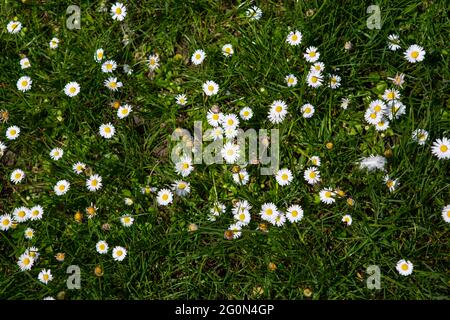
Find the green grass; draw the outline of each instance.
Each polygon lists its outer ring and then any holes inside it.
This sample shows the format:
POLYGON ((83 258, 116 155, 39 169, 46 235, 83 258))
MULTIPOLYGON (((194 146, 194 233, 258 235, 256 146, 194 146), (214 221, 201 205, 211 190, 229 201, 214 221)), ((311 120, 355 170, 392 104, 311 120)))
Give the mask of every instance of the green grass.
POLYGON ((66 8, 72 1, 1 1, 0 108, 10 111, 9 123, 0 123, 1 140, 8 145, 7 153, 0 159, 0 215, 19 207, 40 204, 45 208, 44 220, 17 225, 16 230, 0 231, 0 299, 38 299, 64 291, 67 299, 304 299, 303 290, 310 287, 314 299, 449 299, 449 226, 442 220, 441 209, 450 202, 449 160, 437 160, 429 149, 435 138, 450 137, 450 114, 448 40, 450 25, 444 1, 373 1, 381 7, 382 28, 370 30, 366 25, 368 15, 363 1, 344 1, 342 6, 333 1, 259 1, 264 16, 258 21, 250 21, 244 16, 250 2, 201 1, 125 1, 128 13, 123 23, 112 20, 108 12, 98 12, 99 1, 81 1, 81 30, 66 29, 66 8), (278 187, 273 176, 259 176, 259 166, 248 166, 251 179, 247 187, 233 184, 230 165, 198 165, 187 179, 191 184, 191 194, 167 207, 158 207, 154 195, 141 195, 140 187, 167 187, 178 177, 170 160, 170 135, 177 126, 191 130, 195 120, 206 120, 206 112, 216 103, 222 111, 238 113, 242 106, 251 106, 255 114, 242 128, 280 128, 281 167, 291 168, 296 178, 288 187, 278 187), (366 125, 363 116, 368 103, 392 85, 387 78, 398 72, 406 73, 406 84, 401 92, 407 112, 382 135, 366 125), (301 54, 310 44, 318 47, 328 72, 333 71, 343 77, 340 89, 311 89, 303 82, 309 67, 301 54), (292 203, 300 203, 306 213, 303 221, 271 228, 268 234, 256 231, 259 208, 266 201, 284 209, 292 203), (229 242, 222 235, 232 221, 230 210, 233 199, 246 199, 253 205, 252 222, 240 238, 229 242), (362 156, 381 154, 391 149, 386 171, 402 183, 394 193, 389 193, 382 180, 385 173, 358 171, 356 163, 362 156), (92 57, 99 47, 120 65, 115 73, 125 86, 113 94, 102 85, 106 76, 92 57), (387 35, 399 33, 403 49, 416 42, 427 51, 423 63, 409 64, 402 56, 402 51, 392 52, 387 49, 387 35), (94 194, 84 187, 85 175, 75 176, 70 167, 79 160, 104 178, 104 188, 94 194), (343 198, 328 207, 315 199, 321 187, 340 187, 357 203, 351 208, 343 198), (128 256, 120 263, 97 253, 94 246, 99 239, 128 248, 128 256), (322 185, 309 187, 302 177, 309 156, 320 155, 322 185), (290 114, 282 124, 273 126, 267 119, 268 106, 277 98, 287 102, 290 114), (31 271, 21 272, 15 261, 31 245, 38 247, 42 258, 31 271), (381 267, 381 290, 367 290, 365 269, 371 264, 381 267), (81 290, 66 289, 66 268, 73 264, 81 266, 81 290), (120 121, 110 103, 117 99, 135 106, 132 115, 120 121), (229 208, 215 223, 207 220, 208 209, 217 198, 229 208), (84 211, 92 202, 99 208, 97 217, 76 224, 73 216, 77 210, 84 211), (200 87, 205 80, 215 80, 221 87, 218 95, 206 99, 200 87), (413 261, 414 271, 410 277, 401 277, 394 268, 401 258, 413 261), (304 37, 300 47, 291 47, 284 41, 290 28, 300 30, 304 37), (428 143, 421 147, 411 140, 411 132, 418 127, 430 132, 428 143), (55 197, 52 186, 62 178, 71 181, 71 189, 64 197, 55 197), (109 141, 98 136, 98 126, 111 121, 118 132, 109 141), (62 94, 65 83, 79 81, 82 93, 72 99, 62 94), (5 25, 16 16, 27 29, 16 35, 7 34, 5 25), (33 79, 32 89, 24 94, 17 90, 15 81, 24 74, 33 79), (160 54, 161 68, 150 74, 145 60, 151 52, 160 54), (195 49, 204 49, 208 56, 200 67, 187 62, 195 49), (17 167, 27 173, 26 181, 14 186, 8 176, 17 167), (16 141, 6 141, 5 132, 9 125, 18 125, 23 131, 16 141), (42 268, 50 268, 55 279, 46 286, 36 278, 42 268), (303 119, 299 108, 308 101, 317 108, 312 119, 303 119), (133 214, 135 222, 131 228, 122 227, 118 218, 125 213, 133 214), (299 86, 286 88, 284 77, 291 72, 299 78, 299 86), (53 147, 64 148, 63 159, 53 162, 48 155, 53 147), (221 55, 221 46, 231 42, 236 52, 230 59, 221 55), (176 106, 174 96, 186 92, 190 103, 184 107, 176 106), (33 67, 21 71, 19 54, 26 54, 33 67), (33 240, 24 240, 23 230, 30 225, 37 231, 33 240), (353 215, 353 225, 345 228, 340 219, 346 213, 353 215), (61 41, 57 50, 50 50, 48 43, 56 35, 61 41), (121 73, 121 66, 127 62, 134 70, 132 76, 121 73), (130 44, 122 45, 124 25, 129 28, 130 44), (341 98, 352 97, 348 110, 339 108, 341 98), (96 264, 105 269, 102 278, 93 274, 96 264), (57 251, 67 254, 64 263, 55 261, 57 251), (187 232, 190 222, 200 226, 197 232, 187 232), (133 207, 124 205, 124 196, 134 199, 133 207), (344 42, 351 41, 354 49, 346 53, 344 42), (103 222, 111 225, 110 231, 102 231, 103 222), (277 265, 275 272, 268 269, 270 261, 277 265), (335 147, 329 151, 324 145, 331 141, 335 147), (263 294, 255 295, 256 287, 264 288, 263 294))

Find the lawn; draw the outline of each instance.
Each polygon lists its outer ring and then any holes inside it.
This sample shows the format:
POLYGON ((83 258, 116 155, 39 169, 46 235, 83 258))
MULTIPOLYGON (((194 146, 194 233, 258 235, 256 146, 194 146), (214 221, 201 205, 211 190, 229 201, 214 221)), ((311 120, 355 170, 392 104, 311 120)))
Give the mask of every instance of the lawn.
MULTIPOLYGON (((0 6, 0 155, 0 299, 9 299, 241 299, 449 299, 450 150, 444 149, 450 140, 449 47, 450 22, 445 1, 377 0, 372 3, 360 1, 214 1, 210 0, 124 1, 118 12, 114 1, 89 1, 3 0, 0 6), (195 163, 184 166, 173 162, 173 133, 185 129, 193 134, 197 120, 206 129, 216 127, 231 146, 236 146, 236 129, 278 129, 279 166, 272 175, 261 174, 262 163, 240 163, 226 157, 224 163, 195 163), (380 271, 380 288, 367 287, 369 265, 380 271), (70 265, 80 271, 80 287, 70 289, 70 265), (211 114, 236 122, 231 127, 221 120, 218 127, 211 114), (78 9, 65 10, 78 3, 80 26, 72 24, 78 9), (380 26, 367 24, 376 20, 377 9, 367 9, 372 4, 379 8, 380 26), (307 182, 311 169, 320 179, 307 182), (409 52, 411 63, 405 56, 411 45, 421 46, 409 52), (405 82, 391 80, 403 73, 405 82), (398 34, 398 42, 387 37, 398 34)), ((272 136, 265 140, 271 150, 276 150, 276 139, 272 136)))

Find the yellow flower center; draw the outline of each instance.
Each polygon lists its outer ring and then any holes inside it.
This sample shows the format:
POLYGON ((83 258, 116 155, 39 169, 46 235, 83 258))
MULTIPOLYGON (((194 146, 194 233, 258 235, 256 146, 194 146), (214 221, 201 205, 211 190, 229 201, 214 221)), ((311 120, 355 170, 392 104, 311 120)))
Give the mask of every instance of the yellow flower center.
POLYGON ((186 184, 182 183, 181 182, 178 186, 178 188, 183 190, 184 189, 186 188, 186 184))
POLYGON ((168 200, 169 196, 167 194, 163 194, 162 197, 162 198, 164 201, 168 200))
POLYGON ((111 128, 110 127, 106 127, 105 130, 106 133, 111 133, 111 128))
POLYGON ((310 172, 309 177, 313 179, 314 178, 316 177, 316 173, 314 172, 310 172))
POLYGON ((15 129, 11 129, 13 130, 10 130, 10 134, 14 136, 15 134, 16 136, 17 131, 15 129))
POLYGON ((24 87, 28 85, 28 81, 24 80, 21 82, 22 87, 23 86, 24 87))
POLYGON ((100 252, 101 251, 105 250, 105 243, 104 245, 103 243, 99 245, 100 252))
POLYGON ((406 264, 402 264, 401 268, 403 271, 407 271, 409 268, 409 266, 405 263, 406 264))
POLYGON ((122 13, 122 9, 119 7, 118 9, 117 7, 115 11, 117 15, 120 15, 122 13))
POLYGON ((289 84, 294 83, 294 78, 293 77, 289 77, 288 79, 288 83, 291 83, 289 84))
POLYGON ((75 87, 72 87, 69 89, 70 93, 73 93, 71 94, 75 93, 76 89, 75 87))
POLYGON ((227 155, 232 156, 234 153, 233 149, 229 149, 227 152, 227 155))
POLYGON ((104 58, 103 57, 103 52, 98 52, 97 54, 97 58, 100 59, 104 58))
POLYGON ((286 174, 282 174, 281 179, 284 180, 288 180, 288 175, 286 174))
POLYGON ((188 169, 189 168, 189 164, 187 163, 183 163, 182 168, 184 169, 188 169))
POLYGON ((245 117, 249 116, 249 111, 244 111, 243 114, 245 117))
POLYGON ((213 114, 212 116, 213 120, 218 120, 219 119, 219 115, 217 114, 213 114))
POLYGON ((450 218, 450 210, 448 210, 447 213, 447 217, 450 218))
POLYGON ((378 113, 379 112, 383 109, 382 108, 380 105, 376 105, 374 108, 374 111, 378 113))
POLYGON ((440 147, 440 151, 443 152, 449 151, 448 150, 449 148, 445 145, 441 145, 440 147))
POLYGON ((293 217, 297 217, 298 215, 298 211, 297 210, 293 210, 291 213, 291 214, 293 217))
POLYGON ((15 175, 15 179, 20 179, 21 178, 21 174, 20 173, 16 173, 15 175))
POLYGON ((208 87, 208 91, 213 91, 214 90, 214 86, 213 85, 209 85, 208 87))
POLYGON ((23 264, 27 266, 27 264, 28 266, 31 262, 29 258, 26 258, 23 260, 23 264))
POLYGON ((131 220, 130 217, 125 217, 124 220, 125 223, 130 223, 131 220))
POLYGON ((390 100, 392 100, 396 97, 395 96, 394 92, 390 92, 387 94, 387 98, 390 100))
POLYGON ((268 215, 272 215, 273 214, 273 210, 269 208, 270 209, 266 209, 266 214, 268 215))
POLYGON ((123 255, 123 251, 119 250, 116 252, 117 256, 122 256, 123 255))
POLYGON ((376 113, 372 113, 371 115, 370 113, 370 118, 374 119, 378 116, 377 115, 376 113))
POLYGON ((44 281, 48 281, 49 277, 49 275, 48 274, 44 274, 43 277, 44 281))
POLYGON ((6 226, 10 224, 10 220, 6 218, 6 220, 5 218, 2 222, 3 226, 6 226))
POLYGON ((124 110, 123 108, 121 112, 124 116, 125 115, 128 113, 128 110, 124 108, 124 110))
POLYGON ((319 79, 315 76, 312 76, 311 78, 311 82, 316 83, 318 80, 319 79))
POLYGON ((195 59, 199 60, 201 58, 201 54, 198 53, 195 55, 195 59))
POLYGON ((64 191, 65 189, 65 185, 61 185, 63 184, 59 185, 58 189, 61 191, 64 191))
POLYGON ((234 124, 234 121, 231 119, 230 118, 227 122, 229 126, 230 124, 230 126, 234 124))
POLYGON ((311 108, 309 107, 305 108, 305 111, 304 112, 308 114, 311 112, 311 108))
POLYGON ((291 38, 291 40, 295 42, 296 40, 297 42, 298 36, 295 34, 293 34, 291 38))
POLYGON ((411 57, 415 59, 419 56, 419 52, 418 51, 414 51, 411 53, 411 57))
POLYGON ((313 51, 309 53, 309 55, 311 58, 316 56, 316 52, 313 51))
POLYGON ((241 213, 239 216, 239 220, 244 221, 245 219, 245 214, 241 213))
POLYGON ((19 211, 18 214, 19 217, 22 218, 26 216, 26 215, 25 211, 19 211))
POLYGON ((330 191, 326 191, 325 193, 325 197, 330 198, 331 196, 331 192, 330 191))
POLYGON ((110 83, 110 87, 112 88, 116 88, 117 87, 117 83, 113 81, 111 82, 110 83))
POLYGON ((230 53, 231 52, 231 48, 230 47, 226 47, 225 50, 226 53, 230 53))
POLYGON ((98 185, 98 182, 95 178, 93 181, 92 179, 91 185, 95 187, 98 185))
POLYGON ((275 109, 277 113, 280 113, 282 110, 282 106, 277 106, 275 109))

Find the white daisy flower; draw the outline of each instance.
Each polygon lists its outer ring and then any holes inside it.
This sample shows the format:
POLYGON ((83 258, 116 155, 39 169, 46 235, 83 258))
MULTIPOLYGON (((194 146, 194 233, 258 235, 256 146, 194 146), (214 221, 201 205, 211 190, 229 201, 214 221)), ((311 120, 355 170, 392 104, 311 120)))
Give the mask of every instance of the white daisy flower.
POLYGON ((86 186, 89 191, 94 192, 102 188, 103 184, 102 183, 102 178, 100 175, 96 174, 92 175, 86 180, 86 186))
POLYGON ((224 159, 225 159, 226 163, 230 164, 234 163, 239 159, 240 155, 239 153, 240 149, 239 145, 235 144, 231 142, 227 142, 223 147, 221 150, 221 154, 224 159))
POLYGON ((175 170, 177 174, 179 174, 184 177, 188 176, 193 170, 194 168, 192 164, 192 158, 188 156, 183 156, 175 165, 175 170))
POLYGON ((22 29, 22 25, 21 22, 17 21, 10 21, 7 25, 7 31, 11 34, 17 34, 22 29))
POLYGON ((413 264, 408 260, 409 261, 405 261, 403 258, 402 260, 398 261, 396 267, 396 268, 400 275, 405 276, 406 276, 410 275, 413 271, 413 264))
POLYGON ((64 151, 60 148, 55 148, 50 151, 50 156, 52 159, 57 161, 57 160, 61 159, 64 153, 64 151))
POLYGON ((210 110, 209 110, 207 114, 207 120, 210 125, 214 127, 218 127, 221 122, 221 118, 222 120, 223 114, 221 113, 215 113, 214 111, 210 110))
POLYGON ((126 197, 125 199, 124 197, 124 201, 125 205, 129 206, 133 205, 133 200, 130 198, 126 197))
POLYGON ((40 254, 39 253, 37 248, 32 246, 25 250, 24 254, 31 256, 34 260, 34 261, 38 261, 37 260, 40 254))
POLYGON ((231 127, 224 129, 224 133, 226 138, 230 140, 234 139, 233 138, 237 137, 238 133, 238 129, 231 127))
POLYGON ((27 228, 24 232, 24 236, 27 240, 31 240, 34 236, 34 229, 30 228, 27 228))
POLYGON ((395 101, 400 99, 401 96, 398 90, 394 89, 386 89, 382 97, 388 104, 388 105, 392 105, 395 101))
POLYGON ((398 179, 392 179, 388 176, 390 175, 386 175, 383 179, 390 192, 396 191, 395 190, 399 183, 398 184, 398 179))
POLYGON ((415 45, 411 45, 405 52, 404 55, 406 59, 407 60, 411 63, 414 63, 423 61, 426 53, 424 49, 420 46, 413 44, 415 45))
POLYGON ((106 254, 108 251, 109 246, 108 245, 105 240, 99 240, 96 245, 96 249, 99 254, 106 254))
POLYGON ((352 223, 352 219, 351 215, 348 214, 343 216, 341 221, 347 225, 348 226, 350 226, 352 223))
POLYGON ((300 44, 302 39, 302 33, 297 30, 293 31, 291 31, 288 35, 286 39, 286 42, 293 46, 296 46, 300 44))
POLYGON ((320 173, 318 169, 314 167, 308 167, 304 172, 304 178, 309 184, 313 185, 319 182, 320 182, 321 178, 320 177, 320 173))
POLYGON ((177 104, 182 106, 186 105, 188 101, 186 95, 184 94, 180 94, 175 97, 176 98, 176 102, 177 104))
POLYGON ((368 169, 369 171, 378 170, 382 170, 383 172, 387 161, 385 157, 377 155, 378 156, 371 155, 368 157, 362 158, 360 162, 360 169, 368 169))
POLYGON ((85 164, 81 162, 78 162, 76 163, 72 166, 73 171, 77 174, 80 174, 85 170, 86 166, 85 164))
POLYGON ((131 75, 133 73, 133 69, 127 64, 124 64, 123 67, 123 72, 127 75, 131 75))
POLYGON ((450 140, 445 137, 441 138, 443 139, 437 139, 433 142, 432 149, 432 154, 441 160, 442 159, 450 159, 450 140))
POLYGON ((219 126, 212 129, 208 130, 207 131, 207 137, 209 133, 209 137, 213 139, 215 141, 224 139, 223 138, 224 130, 219 126))
POLYGON ((296 86, 298 82, 297 78, 292 74, 290 74, 286 76, 285 79, 286 82, 288 87, 292 87, 296 86))
POLYGON ((19 78, 16 84, 19 91, 25 92, 31 89, 32 80, 31 79, 29 76, 23 76, 19 78))
POLYGON ((301 206, 299 205, 291 205, 287 210, 286 214, 286 218, 292 223, 298 222, 298 221, 302 220, 304 213, 304 212, 301 206))
POLYGON ((234 54, 234 50, 231 44, 225 44, 222 48, 222 53, 224 56, 229 57, 233 55, 234 54))
POLYGON ((310 160, 314 166, 320 167, 321 163, 321 161, 320 157, 316 156, 312 156, 310 159, 310 160))
POLYGON ((113 248, 112 257, 113 257, 115 261, 123 261, 127 254, 127 250, 123 247, 119 246, 117 246, 113 248))
POLYGON ((104 84, 108 89, 112 91, 116 91, 123 86, 122 82, 119 81, 118 82, 116 77, 111 77, 104 81, 104 84))
POLYGON ((233 179, 236 184, 241 185, 246 185, 249 181, 249 176, 248 172, 244 169, 243 170, 239 170, 241 171, 237 173, 233 173, 233 179))
POLYGON ((405 75, 402 73, 397 73, 394 78, 390 77, 386 78, 390 80, 391 80, 393 84, 402 88, 405 81, 404 79, 405 75))
POLYGON ((283 226, 285 224, 286 220, 286 216, 281 212, 279 212, 279 213, 275 218, 272 223, 273 224, 279 227, 283 226))
POLYGON ((385 120, 383 117, 375 126, 376 131, 385 131, 388 127, 389 129, 389 124, 390 124, 388 120, 385 120))
POLYGON ((418 142, 419 145, 424 145, 426 142, 428 138, 428 134, 429 135, 427 131, 423 129, 417 129, 412 132, 412 139, 417 142, 418 142))
POLYGON ((320 86, 323 84, 323 77, 321 73, 319 72, 309 72, 307 76, 307 82, 308 86, 315 88, 319 87, 320 86))
POLYGON ((122 3, 118 2, 115 3, 115 4, 111 6, 110 12, 113 20, 123 21, 127 13, 127 9, 126 8, 122 3))
POLYGON ((234 214, 234 218, 240 226, 245 226, 249 224, 251 219, 251 216, 248 210, 237 210, 234 214))
POLYGON ((217 94, 219 89, 219 85, 213 81, 206 81, 203 85, 203 89, 204 93, 208 96, 216 95, 217 94))
POLYGON ((19 169, 15 169, 11 174, 10 177, 10 181, 16 184, 20 183, 25 177, 25 172, 23 170, 19 169))
POLYGON ((401 48, 399 38, 399 36, 395 34, 390 34, 388 37, 388 46, 389 50, 394 51, 395 51, 401 48))
MULTIPOLYGON (((442 209, 441 215, 442 213, 442 218, 443 218, 445 222, 450 223, 450 204, 446 206, 442 209)), ((1 218, 0 221, 1 223, 1 218)))
POLYGON ((101 67, 102 72, 107 73, 112 73, 117 67, 117 63, 113 60, 108 60, 104 62, 101 67))
POLYGON ((64 92, 67 96, 72 97, 73 97, 79 94, 80 90, 80 85, 76 82, 70 82, 66 84, 64 88, 64 92))
POLYGON ((341 99, 341 103, 340 107, 345 110, 347 110, 348 106, 350 102, 350 99, 345 97, 341 99))
POLYGON ((313 115, 315 111, 315 110, 314 106, 308 103, 302 106, 301 111, 304 118, 311 118, 313 115))
POLYGON ((37 220, 41 220, 43 216, 44 211, 43 210, 42 206, 38 205, 36 205, 30 209, 30 219, 33 221, 37 220))
POLYGON ((23 253, 19 258, 17 263, 21 270, 22 271, 26 271, 31 269, 34 263, 34 258, 28 253, 23 253))
POLYGON ((129 227, 133 224, 134 220, 135 219, 131 216, 129 215, 125 215, 120 218, 120 220, 121 224, 125 227, 129 227))
POLYGON ((7 214, 3 214, 5 215, 0 215, 0 230, 3 231, 7 231, 12 226, 13 222, 11 215, 7 214))
POLYGON ((293 178, 292 172, 288 169, 287 168, 283 168, 278 171, 276 175, 276 179, 277 183, 281 186, 289 185, 292 182, 293 178))
POLYGON ((160 62, 158 54, 152 54, 154 55, 150 55, 148 59, 148 65, 150 70, 153 71, 159 68, 160 64, 159 65, 159 60, 160 62))
POLYGON ((59 39, 55 37, 51 39, 49 43, 49 45, 51 49, 55 49, 57 48, 59 43, 59 39))
POLYGON ((238 223, 228 226, 230 227, 227 229, 233 232, 233 239, 237 239, 237 238, 241 237, 242 234, 241 229, 241 225, 238 223))
POLYGON ((249 212, 252 207, 247 200, 238 200, 233 206, 232 211, 233 215, 235 215, 241 212, 249 212))
POLYGON ((130 105, 126 104, 124 105, 119 107, 117 112, 117 116, 121 119, 123 119, 128 116, 131 112, 132 111, 132 107, 130 105))
POLYGON ((276 100, 271 104, 270 109, 268 114, 268 118, 272 123, 277 124, 282 122, 285 118, 288 112, 287 111, 287 106, 285 102, 281 100, 276 100))
POLYGON ((12 214, 15 222, 21 223, 26 221, 30 219, 30 210, 27 208, 22 206, 14 209, 12 214))
POLYGON ((251 7, 247 9, 246 14, 247 17, 251 20, 259 20, 262 16, 262 10, 258 7, 254 5, 254 6, 251 7))
POLYGON ((375 125, 382 120, 383 114, 382 112, 378 113, 373 110, 370 109, 372 108, 368 108, 365 113, 364 116, 365 121, 372 125, 375 125))
POLYGON ((224 129, 229 128, 235 128, 239 126, 239 121, 238 117, 234 114, 226 114, 221 117, 221 123, 224 129))
POLYGON ((202 63, 206 57, 206 53, 203 50, 199 49, 192 54, 191 61, 194 65, 198 65, 202 63))
POLYGON ((241 119, 246 120, 244 121, 249 120, 253 117, 253 112, 251 108, 249 107, 243 107, 240 111, 239 116, 240 114, 241 119))
POLYGON ((329 78, 330 78, 329 82, 329 86, 331 89, 335 89, 339 87, 340 87, 341 77, 337 75, 330 75, 329 78))
MULTIPOLYGON (((104 56, 104 50, 102 48, 98 48, 100 49, 97 49, 94 55, 94 58, 97 63, 99 63, 103 60, 104 56)), ((102 69, 103 71, 103 67, 102 65, 102 69)))
POLYGON ((18 138, 21 131, 19 127, 15 126, 9 126, 6 131, 6 135, 7 139, 12 140, 14 140, 18 138))
POLYGON ((70 183, 66 180, 59 180, 54 187, 54 191, 56 195, 61 196, 67 193, 67 192, 70 188, 70 183))
POLYGON ((318 61, 319 57, 320 57, 320 53, 318 52, 316 47, 311 46, 307 48, 306 53, 304 53, 304 58, 305 56, 306 61, 312 63, 318 61))
POLYGON ((389 120, 397 119, 399 118, 406 113, 406 106, 402 103, 399 101, 394 101, 390 107, 385 111, 385 115, 387 116, 389 120))
POLYGON ((320 73, 324 71, 325 69, 325 64, 322 62, 316 62, 311 66, 310 71, 312 72, 316 72, 320 73))
POLYGON ((330 189, 328 188, 324 188, 326 189, 322 189, 319 194, 320 198, 320 201, 326 204, 331 204, 335 202, 334 196, 335 198, 336 194, 336 193, 330 189))
POLYGON ((219 216, 220 214, 225 213, 226 209, 225 205, 219 202, 216 202, 212 205, 214 206, 210 208, 210 213, 215 216, 219 216))
POLYGON ((162 189, 158 192, 157 197, 157 199, 158 205, 165 206, 173 202, 173 195, 171 191, 168 189, 162 189))
POLYGON ((278 211, 277 207, 272 203, 266 203, 262 205, 260 213, 262 219, 271 223, 273 223, 273 221, 275 221, 276 216, 279 214, 278 211))
POLYGON ((99 128, 99 133, 103 138, 108 139, 112 138, 114 136, 115 132, 115 127, 110 123, 106 123, 108 124, 102 124, 99 128))
POLYGON ((0 141, 0 158, 3 156, 7 147, 4 143, 0 141))
POLYGON ((175 192, 177 195, 182 197, 188 195, 190 192, 190 183, 185 181, 179 180, 175 180, 173 184, 172 183, 172 188, 175 192))
POLYGON ((20 63, 21 69, 26 69, 30 67, 31 67, 31 65, 29 59, 27 57, 20 59, 20 63))

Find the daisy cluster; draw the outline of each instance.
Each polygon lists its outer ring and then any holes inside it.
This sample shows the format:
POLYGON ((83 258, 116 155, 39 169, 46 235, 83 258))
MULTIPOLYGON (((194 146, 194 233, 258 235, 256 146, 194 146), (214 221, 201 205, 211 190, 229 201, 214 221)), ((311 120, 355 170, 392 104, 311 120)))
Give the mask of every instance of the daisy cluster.
MULTIPOLYGON (((208 106, 203 116, 208 125, 206 136, 213 141, 224 141, 219 154, 224 163, 225 177, 230 177, 234 187, 243 189, 259 177, 251 175, 250 166, 258 163, 246 163, 238 139, 241 129, 260 115, 270 126, 281 127, 290 118, 308 119, 320 113, 319 107, 303 100, 299 111, 292 107, 291 100, 276 97, 266 101, 263 110, 247 105, 229 112, 215 104, 208 106)), ((216 193, 214 200, 202 209, 205 221, 216 222, 221 216, 226 222, 224 237, 229 240, 242 238, 245 232, 267 233, 272 228, 288 228, 290 224, 300 223, 309 213, 307 207, 300 199, 281 204, 275 200, 264 202, 242 196, 227 203, 219 201, 216 193)), ((313 194, 314 198, 328 208, 340 201, 344 201, 351 208, 356 203, 342 188, 333 186, 335 182, 331 177, 327 177, 320 157, 314 153, 307 156, 306 166, 288 168, 287 159, 281 168, 275 170, 268 184, 275 189, 292 190, 292 186, 300 186, 313 194)), ((338 90, 341 86, 342 78, 325 66, 323 55, 315 45, 304 45, 304 36, 300 30, 287 30, 282 42, 285 50, 297 50, 306 67, 304 76, 298 76, 292 69, 278 84, 289 90, 302 85, 308 90, 338 90)), ((67 200, 74 189, 82 190, 88 194, 100 192, 111 177, 104 178, 85 163, 80 161, 72 161, 67 167, 64 161, 71 152, 62 144, 55 144, 44 151, 48 159, 70 173, 70 178, 55 180, 47 191, 60 199, 67 200)), ((405 86, 405 74, 398 73, 390 79, 393 87, 386 89, 382 95, 370 99, 365 107, 364 121, 381 134, 387 130, 396 122, 406 118, 407 108, 402 98, 402 91, 405 86)), ((163 211, 175 205, 182 198, 190 196, 194 188, 196 166, 191 155, 181 155, 170 169, 176 178, 166 185, 146 186, 141 189, 142 194, 152 195, 157 206, 163 211)), ((11 209, 10 213, 0 215, 0 230, 5 233, 15 229, 21 224, 25 225, 24 238, 31 241, 37 232, 31 225, 44 217, 44 206, 36 205, 32 207, 19 206, 11 209)), ((206 103, 212 102, 228 93, 219 77, 210 75, 193 88, 186 86, 173 95, 173 103, 186 108, 196 95, 201 95, 206 103)), ((117 73, 120 65, 106 49, 94 47, 93 60, 97 72, 102 78, 101 84, 109 94, 117 94, 124 86, 117 73)), ((389 193, 396 191, 400 183, 393 173, 386 173, 387 159, 380 155, 369 155, 358 162, 359 168, 370 172, 381 171, 384 175, 383 181, 389 193)), ((114 261, 121 262, 128 256, 130 248, 102 238, 92 242, 92 249, 102 256, 109 253, 114 261)), ((21 77, 15 83, 18 93, 24 97, 35 89, 33 81, 26 71, 36 63, 25 56, 20 56, 21 77)), ((21 271, 28 271, 41 264, 39 249, 29 245, 17 258, 17 265, 21 271)), ((86 92, 84 83, 77 79, 67 79, 66 84, 57 90, 66 100, 75 101, 86 92)), ((430 145, 431 154, 441 160, 450 159, 450 140, 446 137, 439 137, 430 145)), ((114 141, 121 126, 105 121, 96 124, 96 132, 103 141, 114 141)), ((186 58, 192 68, 201 68, 211 55, 200 46, 191 48, 186 58)), ((426 52, 421 46, 414 44, 404 49, 403 57, 410 65, 424 61, 426 52)), ((115 101, 113 107, 117 123, 121 123, 139 108, 135 109, 134 104, 115 101)), ((23 168, 15 168, 7 173, 12 186, 16 188, 27 181, 33 173, 23 168)), ((155 74, 164 63, 165 55, 154 52, 146 56, 145 64, 150 74, 155 74)), ((111 5, 109 14, 114 21, 122 22, 127 18, 128 10, 124 4, 118 2, 111 5)), ((224 42, 217 49, 227 62, 239 55, 239 46, 224 42)), ((428 144, 430 134, 424 128, 417 128, 407 134, 421 147, 428 144)), ((245 11, 245 16, 250 23, 255 23, 263 17, 263 11, 257 6, 252 6, 245 11)), ((399 274, 407 276, 413 272, 412 261, 401 259, 395 266, 399 274)), ((12 141, 22 138, 22 129, 16 125, 7 126, 5 134, 7 140, 12 141)), ((124 229, 131 228, 139 217, 125 212, 118 220, 124 229)), ((388 50, 395 51, 403 49, 399 36, 393 34, 388 36, 388 50)), ((46 285, 54 279, 50 269, 42 268, 36 278, 46 285)), ((15 36, 22 30, 22 23, 14 19, 6 25, 7 32, 15 36)), ((99 209, 92 203, 84 210, 88 219, 95 219, 99 209)), ((339 221, 350 229, 354 218, 349 214, 340 214, 339 221)), ((62 41, 54 36, 47 45, 56 53, 62 41)), ((444 221, 450 223, 450 205, 446 205, 440 212, 444 221)), ((350 98, 342 98, 341 108, 346 110, 350 103, 350 98)), ((4 155, 8 147, 0 140, 0 157, 4 155)), ((122 67, 125 74, 131 75, 134 71, 125 63, 122 67)), ((76 222, 83 221, 83 212, 77 211, 74 216, 76 222)), ((9 116, 3 109, 0 113, 2 122, 6 122, 9 116)), ((130 196, 124 199, 125 205, 131 206, 135 203, 130 196)), ((182 139, 195 150, 196 146, 190 138, 182 139)), ((64 261, 64 253, 59 253, 54 257, 58 261, 64 261)), ((270 144, 268 138, 262 139, 259 143, 270 144)), ((105 223, 101 229, 108 230, 112 227, 105 223)), ((345 49, 350 50, 352 45, 346 42, 345 49)), ((189 231, 195 231, 198 227, 190 226, 189 231)), ((332 142, 325 146, 332 150, 332 142)))

